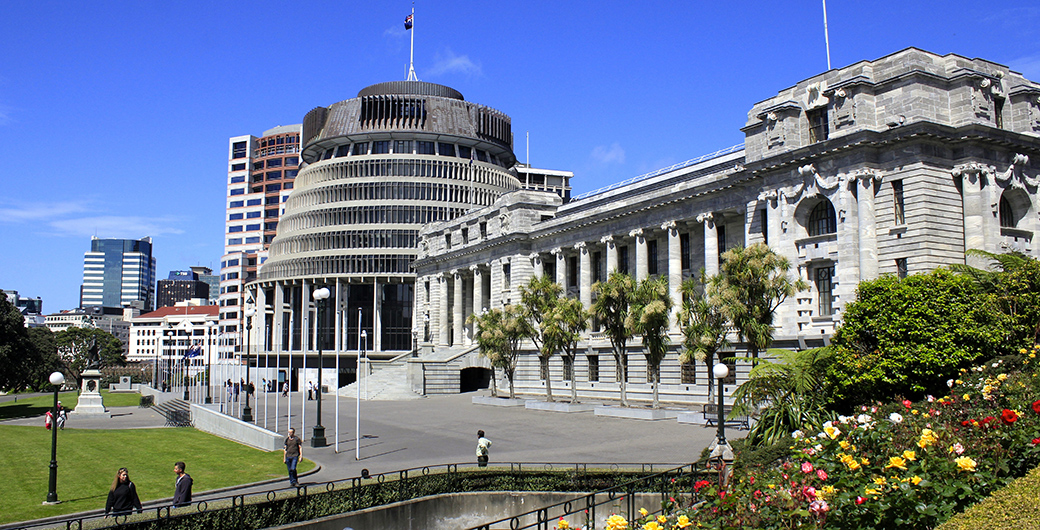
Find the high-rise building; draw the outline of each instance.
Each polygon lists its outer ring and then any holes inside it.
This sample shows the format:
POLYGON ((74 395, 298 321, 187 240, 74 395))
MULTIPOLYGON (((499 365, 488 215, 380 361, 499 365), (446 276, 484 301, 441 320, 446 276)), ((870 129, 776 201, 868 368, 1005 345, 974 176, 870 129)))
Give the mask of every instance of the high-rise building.
POLYGON ((232 137, 229 141, 225 228, 225 252, 221 262, 219 297, 220 313, 221 351, 237 351, 240 344, 238 339, 241 329, 244 285, 256 277, 258 267, 266 260, 268 248, 274 237, 285 202, 292 190, 299 167, 300 140, 302 125, 278 126, 266 131, 259 137, 248 135, 232 137))
POLYGON ((195 299, 200 299, 208 301, 210 293, 208 284, 200 280, 197 272, 190 271, 171 271, 167 280, 159 280, 157 287, 157 308, 174 306, 178 302, 195 299))
POLYGON ((156 263, 152 253, 152 242, 150 236, 139 240, 115 239, 101 239, 92 236, 90 252, 85 253, 83 283, 81 287, 80 307, 99 307, 120 308, 129 306, 149 312, 153 308, 155 289, 155 271, 156 263))
POLYGON ((199 281, 206 283, 209 287, 209 295, 208 300, 210 305, 219 305, 219 300, 220 280, 218 275, 214 275, 209 267, 201 266, 190 266, 191 271, 197 274, 199 281))

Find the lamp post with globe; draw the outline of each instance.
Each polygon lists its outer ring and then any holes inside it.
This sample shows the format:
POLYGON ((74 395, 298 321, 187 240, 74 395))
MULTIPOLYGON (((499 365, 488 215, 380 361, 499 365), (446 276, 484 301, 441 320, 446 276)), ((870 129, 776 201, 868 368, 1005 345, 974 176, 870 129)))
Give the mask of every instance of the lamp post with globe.
POLYGON ((318 370, 316 418, 316 423, 313 428, 311 442, 311 446, 316 448, 321 447, 325 447, 327 443, 324 426, 322 424, 322 379, 323 357, 323 335, 322 326, 324 314, 325 304, 330 295, 330 291, 326 286, 313 291, 313 297, 317 304, 317 323, 316 327, 318 352, 318 370))
POLYGON ((57 430, 58 431, 56 420, 58 416, 58 395, 61 387, 65 381, 64 375, 60 372, 56 371, 49 376, 49 382, 54 386, 53 421, 51 426, 52 436, 52 442, 49 481, 49 489, 46 500, 43 504, 56 504, 60 503, 56 492, 57 484, 57 470, 58 466, 56 458, 57 430))
POLYGON ((206 389, 205 404, 212 404, 211 388, 212 386, 211 372, 212 356, 212 338, 213 330, 217 323, 211 320, 210 320, 205 323, 207 347, 206 364, 206 389))

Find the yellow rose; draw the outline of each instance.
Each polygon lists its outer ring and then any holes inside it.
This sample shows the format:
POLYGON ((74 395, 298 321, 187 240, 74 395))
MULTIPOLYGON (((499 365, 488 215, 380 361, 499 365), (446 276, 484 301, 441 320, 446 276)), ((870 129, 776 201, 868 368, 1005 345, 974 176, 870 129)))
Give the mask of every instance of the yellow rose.
POLYGON ((907 468, 906 460, 901 457, 898 456, 894 457, 890 457, 889 462, 885 467, 886 469, 893 468, 897 468, 902 470, 906 470, 907 468))
POLYGON ((569 530, 569 524, 566 520, 562 519, 560 519, 558 523, 557 528, 560 530, 569 530))
POLYGON ((956 459, 955 458, 955 462, 962 471, 975 472, 977 463, 969 457, 963 456, 956 459))
POLYGON ((877 486, 882 486, 886 485, 887 481, 884 477, 875 477, 873 481, 877 486))
POLYGON ((997 379, 1002 382, 1006 380, 1008 378, 1007 374, 1002 373, 997 376, 997 379))
POLYGON ((688 516, 684 515, 680 515, 675 526, 681 528, 685 528, 692 525, 689 520, 688 516))
POLYGON ((839 446, 844 450, 848 450, 851 444, 846 440, 842 440, 839 442, 839 446))
POLYGON ((657 519, 658 523, 662 524, 662 525, 667 523, 667 517, 663 515, 658 515, 657 519))
POLYGON ((855 471, 861 467, 859 463, 854 460, 851 460, 845 463, 850 470, 855 471))
POLYGON ((824 428, 824 432, 832 439, 834 439, 841 434, 841 431, 835 427, 829 426, 824 428))
POLYGON ((915 461, 916 459, 916 451, 906 450, 903 453, 903 458, 909 461, 915 461))
POLYGON ((964 401, 970 401, 971 397, 970 394, 965 394, 962 396, 964 401))
POLYGON ((628 526, 628 523, 623 516, 615 514, 609 517, 606 522, 606 530, 627 530, 628 526))
POLYGON ((646 517, 648 515, 648 511, 644 508, 640 508, 639 511, 639 512, 642 517, 646 517))
POLYGON ((877 490, 872 488, 868 488, 864 491, 866 495, 876 496, 880 494, 881 493, 877 490))
POLYGON ((662 530, 661 526, 655 521, 651 521, 643 525, 642 529, 645 530, 662 530))
POLYGON ((910 479, 910 482, 915 486, 919 485, 923 480, 922 478, 916 475, 910 479))
POLYGON ((862 465, 869 465, 870 463, 870 461, 865 457, 864 456, 861 460, 862 465))

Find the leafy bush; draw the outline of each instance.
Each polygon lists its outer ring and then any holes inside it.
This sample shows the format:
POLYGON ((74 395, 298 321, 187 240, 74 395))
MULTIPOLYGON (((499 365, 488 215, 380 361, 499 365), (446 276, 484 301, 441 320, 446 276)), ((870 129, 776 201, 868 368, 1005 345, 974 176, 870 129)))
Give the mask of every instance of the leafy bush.
POLYGON ((939 269, 929 274, 914 275, 901 280, 893 276, 862 282, 857 289, 857 300, 846 307, 842 325, 834 335, 835 357, 826 375, 833 405, 838 411, 850 412, 855 406, 877 399, 893 399, 903 395, 917 400, 927 394, 939 394, 945 390, 945 381, 958 370, 983 357, 1010 353, 1013 349, 1006 343, 1005 316, 988 303, 989 297, 981 293, 969 277, 956 275, 947 270, 939 269))
POLYGON ((964 512, 956 515, 938 527, 937 530, 976 530, 982 528, 990 530, 1018 530, 1032 528, 1040 528, 1040 501, 1036 494, 1040 487, 1040 468, 1032 470, 1027 476, 1018 479, 964 512))

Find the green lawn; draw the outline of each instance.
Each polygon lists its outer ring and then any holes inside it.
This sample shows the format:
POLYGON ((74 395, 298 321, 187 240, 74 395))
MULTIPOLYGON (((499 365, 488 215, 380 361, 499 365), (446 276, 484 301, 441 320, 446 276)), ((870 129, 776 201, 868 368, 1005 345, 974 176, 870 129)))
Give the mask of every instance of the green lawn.
MULTIPOLYGON (((49 431, 39 427, 0 425, 0 436, 9 441, 0 452, 0 469, 6 470, 6 486, 0 498, 0 524, 104 508, 109 488, 118 468, 126 466, 142 501, 172 497, 174 485, 173 463, 182 459, 194 481, 194 492, 198 492, 286 476, 281 451, 264 452, 189 428, 106 430, 67 429, 58 433, 58 494, 61 504, 44 507, 48 489, 51 435, 49 431)), ((305 460, 299 464, 300 474, 313 469, 314 462, 305 460)))
MULTIPOLYGON (((19 398, 15 401, 11 401, 0 403, 0 420, 18 418, 41 416, 53 406, 53 393, 52 395, 19 398)), ((101 390, 104 405, 109 408, 113 407, 136 406, 140 404, 140 394, 135 392, 121 393, 111 393, 106 390, 101 390)), ((60 392, 59 399, 65 408, 73 410, 78 402, 78 391, 60 392)))

